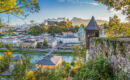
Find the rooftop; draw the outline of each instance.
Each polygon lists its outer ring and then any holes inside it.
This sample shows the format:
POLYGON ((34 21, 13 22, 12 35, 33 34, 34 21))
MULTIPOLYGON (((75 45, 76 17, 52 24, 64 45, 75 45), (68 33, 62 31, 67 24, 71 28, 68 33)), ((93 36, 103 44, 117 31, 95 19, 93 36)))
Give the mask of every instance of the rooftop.
POLYGON ((61 58, 61 56, 49 55, 43 58, 43 59, 38 61, 36 64, 49 65, 56 65, 57 63, 61 58))
POLYGON ((99 30, 99 28, 94 17, 93 15, 89 23, 85 29, 86 30, 99 30))

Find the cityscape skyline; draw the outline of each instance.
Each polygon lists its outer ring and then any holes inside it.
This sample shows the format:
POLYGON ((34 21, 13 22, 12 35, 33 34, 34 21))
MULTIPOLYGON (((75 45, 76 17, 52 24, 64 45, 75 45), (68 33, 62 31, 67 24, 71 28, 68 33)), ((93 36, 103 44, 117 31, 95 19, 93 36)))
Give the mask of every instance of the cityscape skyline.
POLYGON ((45 19, 52 18, 65 17, 69 19, 72 19, 74 17, 85 19, 89 19, 93 16, 95 16, 96 19, 102 20, 106 20, 108 21, 110 16, 111 18, 114 15, 118 15, 118 16, 121 20, 122 22, 126 22, 127 20, 126 21, 126 16, 121 14, 121 11, 116 11, 112 9, 108 10, 108 9, 105 5, 101 4, 98 3, 93 0, 41 0, 37 1, 39 2, 40 9, 39 13, 30 13, 30 14, 25 20, 23 17, 19 16, 15 17, 17 16, 5 14, 1 14, 0 17, 2 18, 3 22, 7 22, 8 21, 8 17, 9 15, 10 23, 8 24, 12 25, 23 24, 27 23, 28 25, 30 22, 30 20, 34 20, 36 24, 37 23, 41 23, 44 22, 45 19))

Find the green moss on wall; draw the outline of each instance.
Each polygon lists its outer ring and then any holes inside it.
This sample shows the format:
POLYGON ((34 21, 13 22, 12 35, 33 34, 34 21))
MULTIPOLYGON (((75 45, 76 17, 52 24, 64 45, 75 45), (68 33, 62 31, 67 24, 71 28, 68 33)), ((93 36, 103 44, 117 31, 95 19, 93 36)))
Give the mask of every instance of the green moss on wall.
MULTIPOLYGON (((107 48, 110 47, 112 47, 112 54, 116 55, 120 52, 125 58, 126 54, 125 56, 125 50, 123 46, 123 42, 118 40, 117 38, 103 38, 95 37, 97 38, 93 38, 92 41, 97 45, 101 44, 100 45, 100 46, 102 49, 103 50, 109 49, 107 48), (106 48, 105 49, 105 45, 104 47, 105 43, 108 47, 106 48)), ((106 53, 106 52, 105 51, 105 53, 106 53)))

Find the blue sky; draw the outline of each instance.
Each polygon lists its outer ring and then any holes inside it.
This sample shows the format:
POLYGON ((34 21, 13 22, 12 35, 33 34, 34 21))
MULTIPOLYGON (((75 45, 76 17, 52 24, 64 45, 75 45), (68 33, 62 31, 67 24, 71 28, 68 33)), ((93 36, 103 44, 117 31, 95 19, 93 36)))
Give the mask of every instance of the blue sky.
MULTIPOLYGON (((31 14, 24 20, 21 19, 17 17, 10 15, 10 24, 13 25, 28 23, 30 23, 30 20, 34 20, 36 23, 40 23, 44 21, 45 19, 50 18, 65 17, 71 19, 74 17, 76 17, 85 19, 89 19, 92 17, 90 16, 95 16, 96 19, 107 20, 109 20, 109 17, 114 16, 112 15, 117 14, 121 20, 121 21, 125 21, 125 16, 121 15, 119 10, 119 12, 117 12, 113 11, 115 10, 111 10, 111 11, 107 9, 107 7, 94 1, 95 0, 37 0, 39 1, 40 9, 39 13, 35 13, 31 14)), ((7 21, 8 17, 6 14, 0 14, 0 15, 4 21, 5 22, 7 21)))

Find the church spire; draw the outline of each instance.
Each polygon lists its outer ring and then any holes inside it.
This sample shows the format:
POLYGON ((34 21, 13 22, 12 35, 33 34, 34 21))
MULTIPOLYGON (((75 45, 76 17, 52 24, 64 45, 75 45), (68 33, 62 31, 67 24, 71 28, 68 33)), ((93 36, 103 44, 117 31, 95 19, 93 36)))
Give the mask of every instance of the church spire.
POLYGON ((89 23, 85 29, 86 30, 99 30, 99 28, 94 17, 93 15, 89 23))

